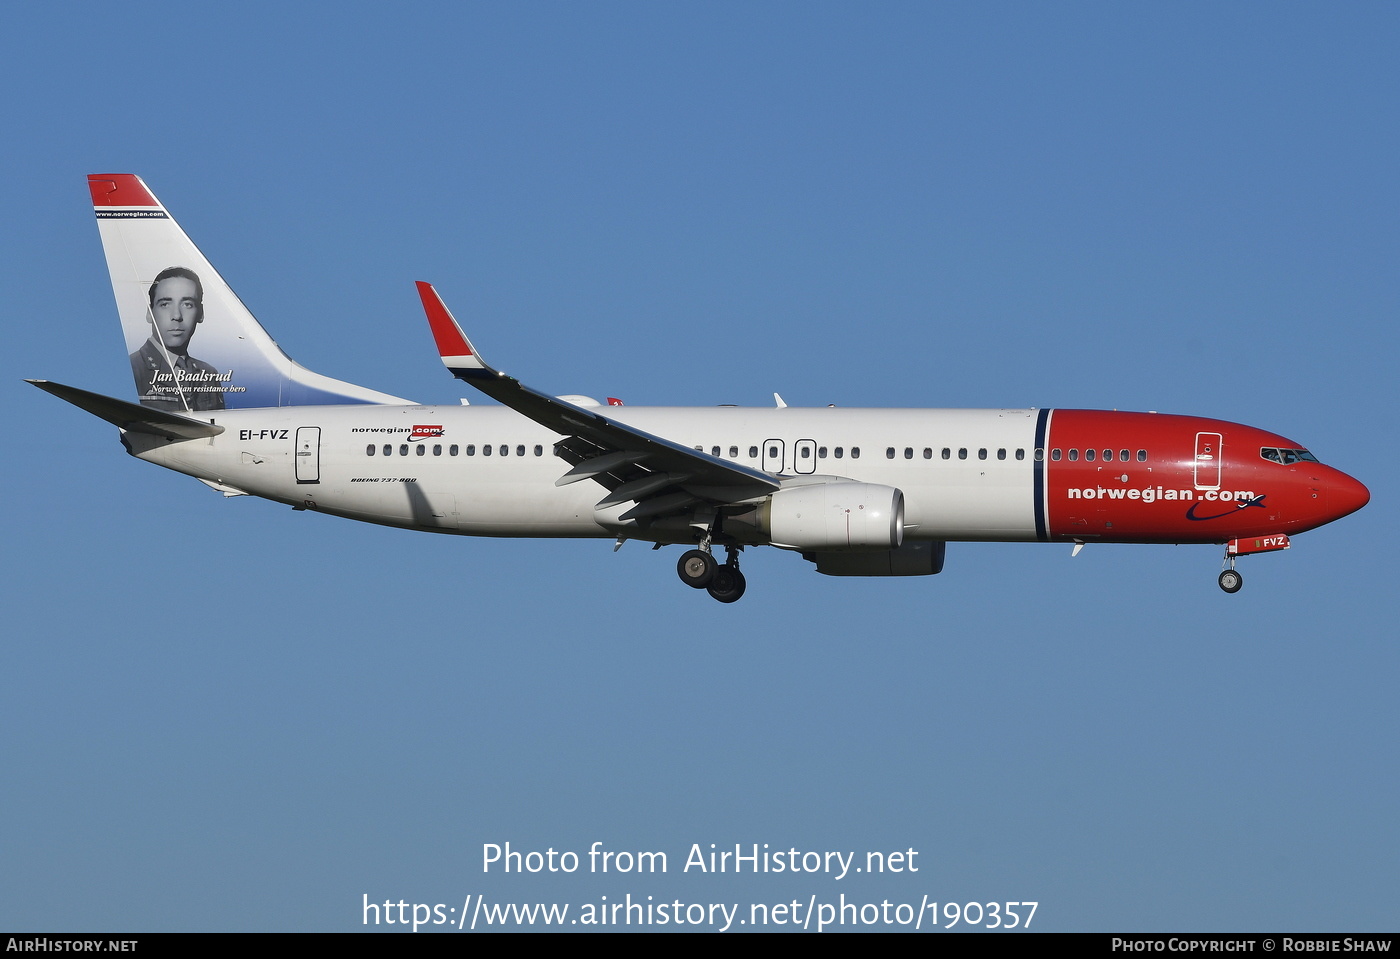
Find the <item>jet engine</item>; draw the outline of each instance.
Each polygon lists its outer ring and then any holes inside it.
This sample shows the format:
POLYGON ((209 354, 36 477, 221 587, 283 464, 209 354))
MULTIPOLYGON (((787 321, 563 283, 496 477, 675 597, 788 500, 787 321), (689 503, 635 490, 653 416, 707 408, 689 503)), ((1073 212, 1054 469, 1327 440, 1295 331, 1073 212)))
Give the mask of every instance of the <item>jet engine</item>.
POLYGON ((779 489, 757 511, 758 527, 769 535, 772 545, 806 551, 893 550, 902 545, 904 528, 904 497, 901 490, 887 486, 849 482, 835 482, 779 489))

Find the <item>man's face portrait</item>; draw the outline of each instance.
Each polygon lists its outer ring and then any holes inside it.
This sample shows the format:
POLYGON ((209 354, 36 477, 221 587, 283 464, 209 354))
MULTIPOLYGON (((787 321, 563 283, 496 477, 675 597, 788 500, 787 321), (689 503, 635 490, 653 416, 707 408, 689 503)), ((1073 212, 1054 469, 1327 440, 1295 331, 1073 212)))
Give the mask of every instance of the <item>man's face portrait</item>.
POLYGON ((196 326, 201 320, 202 308, 196 283, 191 279, 179 275, 160 280, 156 285, 151 296, 151 319, 157 339, 169 351, 181 354, 185 353, 196 326))

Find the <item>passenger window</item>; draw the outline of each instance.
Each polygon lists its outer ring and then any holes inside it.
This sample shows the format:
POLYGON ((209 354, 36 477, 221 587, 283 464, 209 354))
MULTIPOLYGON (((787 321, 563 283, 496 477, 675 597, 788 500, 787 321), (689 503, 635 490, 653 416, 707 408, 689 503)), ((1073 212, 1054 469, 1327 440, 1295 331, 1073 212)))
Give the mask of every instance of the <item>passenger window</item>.
POLYGON ((924 448, 923 453, 923 458, 927 460, 932 459, 933 452, 931 448, 924 448))
POLYGON ((468 444, 465 449, 465 454, 468 456, 474 456, 476 452, 476 448, 474 444, 468 444))
POLYGON ((1126 449, 1119 450, 1119 457, 1120 461, 1125 462, 1129 462, 1131 457, 1130 456, 1130 451, 1126 449))
POLYGON ((776 460, 779 455, 779 450, 777 446, 770 446, 768 452, 768 456, 772 459, 776 460))
POLYGON ((500 456, 507 456, 509 453, 509 449, 508 445, 499 445, 499 452, 498 450, 500 456))
POLYGON ((729 458, 733 459, 737 459, 739 454, 738 446, 729 446, 729 458))
POLYGON ((855 459, 860 457, 860 451, 859 447, 852 447, 851 452, 851 458, 855 459))
POLYGON ((1137 460, 1140 462, 1147 462, 1147 451, 1144 449, 1139 449, 1137 452, 1137 460))
POLYGON ((988 452, 986 448, 980 448, 978 451, 978 460, 987 460, 988 452))
POLYGON ((409 448, 407 444, 400 444, 399 455, 403 456, 407 456, 409 448))
POLYGON ((960 448, 958 451, 958 458, 961 460, 967 460, 968 450, 965 448, 960 448))
POLYGON ((951 457, 951 449, 946 447, 942 448, 941 455, 942 460, 949 460, 951 457))
POLYGON ((383 456, 390 456, 392 453, 392 446, 389 444, 384 444, 382 450, 383 456))
POLYGON ((524 456, 526 452, 526 447, 522 444, 523 445, 517 445, 516 450, 516 456, 524 456))
POLYGON ((997 459, 1003 461, 1006 459, 1006 452, 1007 452, 1005 448, 999 448, 997 452, 997 459))
POLYGON ((416 449, 416 455, 421 456, 425 454, 426 449, 424 444, 417 444, 416 449))
POLYGON ((904 450, 904 458, 908 460, 913 458, 913 449, 906 447, 904 450))
POLYGON ((811 450, 810 446, 804 445, 800 445, 798 450, 800 458, 805 459, 810 458, 811 454, 811 450))
POLYGON ((454 457, 459 454, 459 447, 456 443, 449 446, 449 455, 454 457))
POLYGON ((720 447, 716 445, 711 447, 711 455, 715 457, 720 457, 720 447))
POLYGON ((834 451, 834 457, 838 459, 843 458, 843 447, 836 447, 834 451))
POLYGON ((1068 459, 1071 461, 1077 461, 1079 458, 1079 451, 1076 449, 1070 449, 1068 455, 1068 459))
MULTIPOLYGON (((1018 448, 1015 453, 1015 460, 1022 461, 1025 457, 1025 450, 1022 448, 1018 448)), ((1035 459, 1039 460, 1043 459, 1043 451, 1037 451, 1038 455, 1035 459)))
POLYGON ((750 458, 758 458, 758 446, 750 446, 748 454, 750 458))
POLYGON ((534 448, 534 455, 538 457, 542 456, 543 450, 542 445, 537 444, 534 448))
POLYGON ((373 444, 367 445, 366 454, 368 456, 374 456, 376 452, 376 448, 373 444))
POLYGON ((482 456, 492 456, 493 447, 488 444, 483 444, 482 449, 482 456))
POLYGON ((827 458, 828 452, 827 447, 823 446, 818 448, 817 455, 819 459, 827 458))
POLYGON ((887 459, 894 459, 896 454, 895 448, 889 447, 886 452, 887 459))
POLYGON ((439 444, 435 444, 433 447, 433 455, 438 456, 442 455, 442 446, 439 444))
MULTIPOLYGON (((1092 449, 1085 450, 1085 460, 1092 463, 1096 457, 1096 451, 1092 449)), ((1073 453, 1070 458, 1074 459, 1073 453)))
POLYGON ((1051 451, 1051 457, 1052 461, 1061 461, 1061 449, 1056 448, 1051 451))

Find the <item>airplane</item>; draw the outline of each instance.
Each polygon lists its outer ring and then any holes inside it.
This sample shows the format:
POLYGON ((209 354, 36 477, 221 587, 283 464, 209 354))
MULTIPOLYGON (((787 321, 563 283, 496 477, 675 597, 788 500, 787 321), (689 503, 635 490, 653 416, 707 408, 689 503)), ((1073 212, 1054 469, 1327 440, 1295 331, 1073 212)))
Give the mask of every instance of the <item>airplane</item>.
POLYGON ((90 175, 89 184, 139 401, 120 400, 43 379, 29 382, 117 426, 130 455, 194 477, 225 496, 253 495, 306 510, 401 528, 474 536, 599 538, 686 547, 676 566, 681 581, 725 604, 738 600, 747 589, 738 558, 746 547, 769 546, 798 553, 824 575, 913 576, 940 573, 949 541, 1071 543, 1075 555, 1088 543, 1217 544, 1226 547, 1218 586, 1229 594, 1242 588, 1237 557, 1290 548, 1292 536, 1349 515, 1370 501, 1367 487, 1280 434, 1215 419, 1154 413, 1064 409, 864 409, 788 407, 777 394, 772 408, 641 408, 536 390, 487 364, 430 284, 416 285, 441 360, 453 375, 501 405, 425 405, 311 372, 285 355, 137 175, 90 175))

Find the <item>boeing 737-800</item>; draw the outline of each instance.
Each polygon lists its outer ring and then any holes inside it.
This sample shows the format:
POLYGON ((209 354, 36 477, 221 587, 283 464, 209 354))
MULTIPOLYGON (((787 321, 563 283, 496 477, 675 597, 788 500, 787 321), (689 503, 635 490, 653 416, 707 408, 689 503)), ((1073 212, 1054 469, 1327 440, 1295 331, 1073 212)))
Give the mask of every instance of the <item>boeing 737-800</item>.
POLYGON ((430 285, 417 286, 442 361, 453 374, 502 405, 423 405, 310 372, 284 354, 137 176, 91 175, 89 184, 137 389, 137 404, 42 380, 34 384, 118 426, 131 455, 199 479, 227 496, 254 495, 303 509, 403 528, 478 536, 604 538, 686 546, 677 566, 681 580, 727 604, 746 590, 738 555, 748 545, 794 550, 829 575, 893 576, 938 574, 949 541, 1090 543, 1206 543, 1226 546, 1219 584, 1228 593, 1241 588, 1236 556, 1288 548, 1292 537, 1364 507, 1370 495, 1361 482, 1319 461, 1300 444, 1267 430, 1192 416, 1110 411, 787 408, 639 408, 537 391, 487 365, 430 285))

